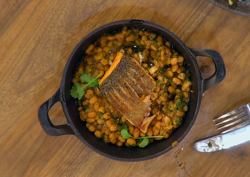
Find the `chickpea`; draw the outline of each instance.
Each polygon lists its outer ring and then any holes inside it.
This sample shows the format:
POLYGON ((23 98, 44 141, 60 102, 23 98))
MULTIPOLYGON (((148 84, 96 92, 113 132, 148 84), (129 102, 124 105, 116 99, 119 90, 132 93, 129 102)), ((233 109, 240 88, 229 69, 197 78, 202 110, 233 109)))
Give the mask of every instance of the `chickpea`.
POLYGON ((163 80, 163 76, 162 75, 158 75, 157 78, 158 80, 162 82, 163 80))
POLYGON ((157 51, 157 47, 153 44, 151 44, 150 47, 152 50, 157 51))
POLYGON ((102 52, 98 52, 100 53, 96 53, 94 56, 95 61, 96 60, 100 60, 104 58, 104 54, 102 52))
POLYGON ((145 133, 141 132, 140 133, 140 137, 145 137, 147 135, 145 133))
POLYGON ((118 146, 122 146, 123 144, 123 143, 119 141, 115 144, 118 146))
POLYGON ((154 137, 155 136, 159 135, 160 131, 159 129, 155 129, 153 133, 154 137))
POLYGON ((174 76, 173 81, 176 85, 178 85, 182 84, 182 82, 179 78, 175 77, 174 76))
POLYGON ((90 45, 89 46, 86 50, 86 53, 89 54, 90 54, 90 53, 94 48, 95 46, 92 44, 90 45))
POLYGON ((112 125, 108 128, 110 128, 110 131, 114 132, 114 131, 118 130, 117 129, 115 125, 112 125))
POLYGON ((157 121, 154 126, 156 129, 160 129, 161 127, 161 121, 157 121))
POLYGON ((120 134, 118 137, 118 140, 123 143, 126 141, 120 134))
POLYGON ((171 69, 172 69, 172 72, 176 72, 178 70, 179 66, 176 64, 177 65, 173 65, 171 69))
POLYGON ((170 125, 165 126, 164 129, 165 130, 172 130, 173 127, 171 123, 170 125))
POLYGON ((174 74, 173 73, 171 70, 167 70, 169 71, 166 71, 166 75, 168 78, 172 78, 174 74))
POLYGON ((95 102, 94 105, 94 110, 97 111, 98 111, 99 107, 99 103, 97 102, 95 102))
POLYGON ((150 32, 149 37, 151 40, 156 38, 156 34, 155 33, 151 33, 150 32))
POLYGON ((108 60, 106 59, 101 59, 102 66, 103 65, 105 65, 103 66, 108 65, 108 60))
POLYGON ((176 65, 178 63, 178 59, 176 58, 172 58, 170 61, 171 65, 176 65))
POLYGON ((88 128, 90 132, 94 132, 95 131, 95 127, 92 125, 88 127, 88 128))
POLYGON ((171 52, 170 48, 167 48, 165 52, 168 56, 172 56, 172 52, 171 52))
POLYGON ((110 120, 107 120, 105 123, 107 127, 111 127, 112 123, 110 120))
POLYGON ((95 54, 96 53, 102 52, 102 48, 100 47, 96 47, 94 50, 95 54))
POLYGON ((140 130, 136 127, 134 130, 133 134, 134 138, 138 138, 140 134, 140 130))
POLYGON ((141 41, 147 41, 148 39, 148 37, 144 35, 143 35, 141 39, 143 40, 141 41))
POLYGON ((168 89, 168 91, 172 94, 176 93, 175 92, 175 88, 173 86, 169 86, 168 89))
POLYGON ((126 40, 128 42, 130 42, 135 41, 134 37, 130 35, 131 36, 126 37, 125 41, 126 40))
POLYGON ((102 136, 102 133, 98 130, 94 132, 95 136, 99 138, 102 136))
POLYGON ((168 138, 169 136, 169 134, 167 132, 164 136, 164 138, 168 138))
POLYGON ((127 27, 124 27, 122 30, 122 34, 126 34, 127 32, 127 27))
POLYGON ((184 57, 182 56, 178 56, 178 61, 179 63, 184 62, 184 57))
POLYGON ((103 119, 110 119, 111 117, 110 113, 108 112, 107 112, 103 114, 103 119))
POLYGON ((94 111, 90 112, 89 111, 88 116, 89 118, 93 118, 96 117, 97 113, 94 111))
POLYGON ((134 132, 134 126, 132 125, 130 126, 129 127, 129 132, 132 136, 134 132))
POLYGON ((184 73, 180 73, 179 75, 178 73, 178 78, 182 80, 184 80, 186 78, 186 74, 184 73))
POLYGON ((147 132, 147 136, 153 136, 153 132, 152 128, 148 128, 147 132))
POLYGON ((96 120, 93 118, 88 118, 87 117, 86 122, 91 123, 95 122, 96 120))
POLYGON ((107 39, 111 41, 115 39, 116 38, 112 35, 107 35, 107 39))
POLYGON ((122 33, 117 33, 116 35, 115 33, 115 38, 119 39, 123 39, 124 38, 124 34, 122 33))
POLYGON ((147 36, 149 36, 149 32, 148 31, 144 31, 144 35, 147 36))
POLYGON ((115 53, 111 53, 109 57, 110 62, 111 61, 115 61, 114 60, 116 56, 116 54, 115 53))
POLYGON ((134 53, 133 58, 137 60, 139 63, 140 59, 140 58, 138 54, 136 53, 134 53))
POLYGON ((157 115, 155 119, 157 120, 161 120, 163 116, 164 115, 160 114, 158 115, 157 115))
POLYGON ((127 142, 129 146, 135 146, 136 144, 136 143, 135 139, 131 138, 127 139, 126 143, 127 142))
POLYGON ((163 38, 161 36, 157 36, 157 43, 160 45, 164 44, 163 43, 163 38))
POLYGON ((103 106, 98 108, 98 112, 103 113, 105 113, 105 108, 103 106))
POLYGON ((167 126, 171 121, 170 117, 166 116, 164 116, 163 119, 164 122, 167 126))
POLYGON ((167 100, 167 96, 161 96, 158 98, 161 103, 168 101, 167 100))
POLYGON ((107 43, 107 37, 103 36, 99 39, 99 40, 102 45, 103 45, 107 43))
POLYGON ((116 142, 115 134, 114 133, 110 133, 109 138, 111 143, 113 144, 117 143, 116 142))
POLYGON ((184 91, 191 86, 191 82, 189 81, 184 81, 183 85, 182 86, 182 90, 184 91))
POLYGON ((95 104, 97 102, 97 98, 98 97, 94 96, 90 98, 89 103, 91 104, 95 104))
POLYGON ((103 124, 104 122, 104 120, 102 119, 98 119, 97 122, 99 124, 103 124))
POLYGON ((85 98, 90 99, 93 95, 94 94, 93 90, 88 89, 87 91, 86 89, 85 98))

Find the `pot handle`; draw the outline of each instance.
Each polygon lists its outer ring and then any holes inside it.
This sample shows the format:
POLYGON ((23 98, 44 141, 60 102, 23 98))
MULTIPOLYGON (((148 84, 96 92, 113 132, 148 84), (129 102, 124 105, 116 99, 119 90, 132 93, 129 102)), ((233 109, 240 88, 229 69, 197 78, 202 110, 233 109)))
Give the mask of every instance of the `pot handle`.
POLYGON ((56 93, 50 98, 41 105, 38 112, 38 117, 41 125, 44 131, 48 134, 52 136, 57 136, 69 134, 75 135, 73 130, 69 124, 59 125, 54 125, 51 121, 49 117, 48 112, 50 109, 55 103, 60 101, 60 97, 61 93, 59 88, 56 93))
POLYGON ((217 51, 208 49, 190 49, 191 52, 196 56, 202 56, 209 57, 213 60, 215 67, 215 71, 213 75, 208 78, 203 80, 203 92, 204 92, 213 86, 218 84, 219 83, 225 78, 226 73, 225 66, 223 60, 221 56, 217 51))

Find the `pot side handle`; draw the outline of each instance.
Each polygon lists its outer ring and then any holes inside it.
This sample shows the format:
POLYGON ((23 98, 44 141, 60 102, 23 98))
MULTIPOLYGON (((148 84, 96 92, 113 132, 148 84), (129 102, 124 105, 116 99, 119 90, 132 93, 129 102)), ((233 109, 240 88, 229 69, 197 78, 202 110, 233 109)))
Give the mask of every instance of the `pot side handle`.
POLYGON ((224 79, 226 75, 226 71, 225 66, 223 60, 221 56, 217 51, 208 49, 192 49, 190 48, 191 53, 192 53, 196 56, 202 56, 209 57, 213 60, 215 67, 215 71, 213 75, 208 78, 203 80, 203 92, 204 92, 213 86, 217 85, 219 83, 224 79))
POLYGON ((48 134, 52 136, 57 136, 70 134, 74 135, 74 131, 73 130, 69 124, 59 125, 54 125, 51 121, 49 117, 48 113, 50 109, 55 103, 60 101, 60 95, 61 93, 59 88, 58 91, 50 98, 41 105, 38 112, 38 117, 41 125, 44 131, 48 134))

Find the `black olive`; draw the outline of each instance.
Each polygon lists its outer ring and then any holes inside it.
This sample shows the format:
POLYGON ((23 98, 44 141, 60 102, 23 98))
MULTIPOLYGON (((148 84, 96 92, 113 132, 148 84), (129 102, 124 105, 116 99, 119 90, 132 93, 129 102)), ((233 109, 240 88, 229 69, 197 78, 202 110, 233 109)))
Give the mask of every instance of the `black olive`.
POLYGON ((149 62, 148 64, 150 68, 151 67, 155 66, 153 62, 149 62))

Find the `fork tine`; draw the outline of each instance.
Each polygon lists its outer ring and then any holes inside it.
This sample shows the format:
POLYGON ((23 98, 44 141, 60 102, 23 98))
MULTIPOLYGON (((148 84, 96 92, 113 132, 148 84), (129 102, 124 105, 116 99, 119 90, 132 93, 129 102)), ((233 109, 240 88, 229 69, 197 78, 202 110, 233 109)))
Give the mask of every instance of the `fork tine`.
POLYGON ((215 122, 215 125, 220 132, 223 133, 229 132, 245 126, 250 124, 250 103, 247 104, 242 106, 219 117, 212 120, 215 122))
POLYGON ((217 118, 213 119, 213 121, 217 121, 228 117, 238 113, 239 112, 240 112, 245 110, 244 106, 243 106, 239 108, 225 114, 217 118))
POLYGON ((218 131, 219 130, 232 126, 236 125, 241 122, 243 122, 249 117, 245 116, 243 117, 242 117, 225 125, 218 127, 218 131))
POLYGON ((246 121, 245 121, 239 124, 238 125, 228 129, 221 132, 222 134, 235 130, 243 127, 249 124, 250 124, 250 120, 246 121))
POLYGON ((240 113, 235 115, 229 116, 228 116, 227 120, 226 117, 221 121, 216 123, 215 125, 219 126, 219 125, 232 121, 244 116, 248 115, 247 114, 243 109, 241 112, 240 110, 240 113))

